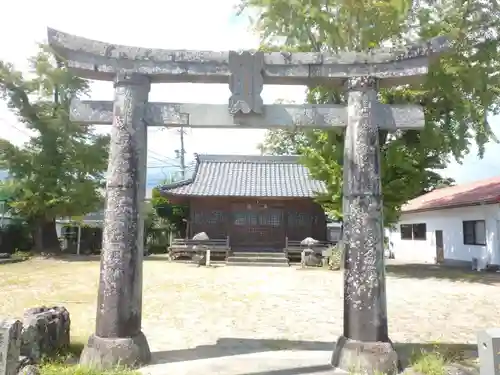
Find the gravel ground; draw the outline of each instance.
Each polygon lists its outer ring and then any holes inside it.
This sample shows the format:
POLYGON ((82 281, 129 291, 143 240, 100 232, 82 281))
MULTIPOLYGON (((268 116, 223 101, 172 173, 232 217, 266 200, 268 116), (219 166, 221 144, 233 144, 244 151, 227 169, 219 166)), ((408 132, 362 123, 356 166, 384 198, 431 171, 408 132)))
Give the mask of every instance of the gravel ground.
MULTIPOLYGON (((226 267, 198 268, 188 264, 170 263, 161 258, 152 258, 144 263, 143 328, 153 351, 169 351, 171 355, 184 356, 187 349, 210 346, 215 350, 241 352, 250 352, 256 348, 269 350, 303 348, 329 349, 342 330, 342 273, 323 270, 301 270, 296 267, 284 268, 226 267)), ((499 325, 500 299, 492 298, 500 293, 500 275, 479 275, 450 270, 400 265, 388 267, 388 306, 390 335, 394 343, 475 344, 477 331, 483 328, 499 325)), ((71 313, 73 339, 83 340, 92 332, 95 322, 96 296, 99 266, 97 261, 40 260, 0 266, 0 279, 3 285, 0 290, 0 316, 21 316, 25 308, 40 305, 63 304, 71 313)))

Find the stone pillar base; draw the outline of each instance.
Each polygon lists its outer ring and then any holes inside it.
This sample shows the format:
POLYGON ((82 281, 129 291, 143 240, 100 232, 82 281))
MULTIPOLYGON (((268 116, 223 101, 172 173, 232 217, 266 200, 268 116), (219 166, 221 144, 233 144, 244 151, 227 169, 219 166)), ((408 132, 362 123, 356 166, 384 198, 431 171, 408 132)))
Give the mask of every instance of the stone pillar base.
POLYGON ((97 369, 111 369, 120 366, 135 368, 148 363, 151 359, 151 354, 148 342, 144 334, 141 331, 138 335, 128 338, 102 338, 95 335, 90 336, 87 344, 82 351, 80 359, 80 364, 86 366, 97 369))
POLYGON ((366 374, 368 375, 383 374, 391 375, 399 373, 400 368, 397 354, 391 342, 364 342, 352 340, 340 335, 336 345, 332 357, 331 363, 333 367, 346 371, 353 374, 366 374))

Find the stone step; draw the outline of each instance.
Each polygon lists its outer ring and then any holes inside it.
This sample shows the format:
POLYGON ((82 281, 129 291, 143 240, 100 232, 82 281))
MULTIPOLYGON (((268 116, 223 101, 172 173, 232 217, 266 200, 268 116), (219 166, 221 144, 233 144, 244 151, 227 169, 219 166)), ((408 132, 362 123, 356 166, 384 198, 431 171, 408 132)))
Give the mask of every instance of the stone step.
POLYGON ((239 266, 260 267, 289 267, 288 263, 279 263, 259 262, 229 262, 225 265, 228 266, 239 266))
POLYGON ((270 266, 279 267, 287 267, 289 266, 287 258, 283 252, 235 252, 227 258, 227 266, 253 266, 272 267, 270 266))
POLYGON ((249 258, 251 257, 266 258, 268 257, 273 258, 277 258, 281 257, 286 258, 284 252, 233 252, 231 256, 238 257, 245 257, 249 258))
POLYGON ((273 263, 288 263, 288 261, 286 257, 260 257, 254 256, 256 257, 238 256, 231 256, 227 258, 227 263, 233 262, 237 263, 244 262, 254 262, 273 263))

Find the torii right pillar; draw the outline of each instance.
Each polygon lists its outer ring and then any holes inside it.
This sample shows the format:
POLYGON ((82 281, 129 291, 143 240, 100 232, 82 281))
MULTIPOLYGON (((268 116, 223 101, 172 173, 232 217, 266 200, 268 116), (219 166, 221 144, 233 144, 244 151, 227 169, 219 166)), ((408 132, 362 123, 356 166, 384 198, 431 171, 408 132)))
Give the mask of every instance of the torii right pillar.
MULTIPOLYGON (((398 371, 399 363, 397 354, 389 338, 388 331, 384 255, 383 205, 380 167, 379 128, 390 127, 391 119, 387 118, 377 98, 378 79, 370 76, 348 78, 346 84, 348 103, 348 123, 345 134, 343 188, 343 231, 344 259, 344 301, 343 334, 338 340, 332 358, 332 365, 337 368, 362 374, 392 374, 398 371)), ((414 127, 418 128, 424 125, 423 120, 414 127)))

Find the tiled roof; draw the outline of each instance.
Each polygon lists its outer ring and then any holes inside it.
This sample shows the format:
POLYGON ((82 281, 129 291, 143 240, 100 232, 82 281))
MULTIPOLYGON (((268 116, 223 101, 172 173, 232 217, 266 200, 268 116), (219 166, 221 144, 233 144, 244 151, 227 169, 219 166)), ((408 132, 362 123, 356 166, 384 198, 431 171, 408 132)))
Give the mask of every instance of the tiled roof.
POLYGON ((500 203, 500 177, 496 177, 485 180, 438 189, 423 195, 412 200, 402 207, 403 212, 423 211, 483 204, 500 203))
POLYGON ((161 188, 162 192, 167 195, 186 196, 223 196, 268 197, 313 197, 318 193, 325 193, 325 187, 323 183, 312 179, 307 168, 299 163, 299 156, 258 156, 220 155, 197 155, 197 163, 193 177, 188 180, 166 185, 161 188))

